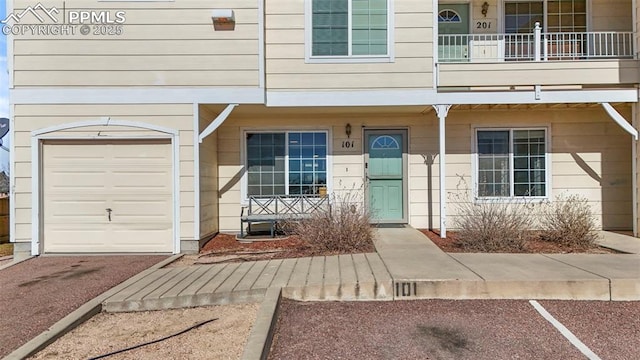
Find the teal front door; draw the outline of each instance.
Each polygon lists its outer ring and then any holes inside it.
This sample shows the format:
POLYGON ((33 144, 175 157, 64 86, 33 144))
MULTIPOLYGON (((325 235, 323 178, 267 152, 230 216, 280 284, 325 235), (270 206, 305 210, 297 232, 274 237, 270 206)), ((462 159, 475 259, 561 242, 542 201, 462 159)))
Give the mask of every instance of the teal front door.
POLYGON ((366 144, 366 172, 369 206, 374 222, 406 222, 406 188, 405 184, 406 164, 406 130, 366 130, 365 134, 366 144))

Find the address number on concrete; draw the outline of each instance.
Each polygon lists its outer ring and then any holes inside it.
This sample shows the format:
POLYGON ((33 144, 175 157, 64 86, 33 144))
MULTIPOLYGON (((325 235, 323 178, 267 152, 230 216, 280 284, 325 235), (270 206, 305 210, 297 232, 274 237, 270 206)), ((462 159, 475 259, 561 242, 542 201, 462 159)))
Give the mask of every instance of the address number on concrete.
POLYGON ((395 293, 396 297, 400 297, 417 296, 417 286, 416 282, 396 282, 395 285, 395 293))

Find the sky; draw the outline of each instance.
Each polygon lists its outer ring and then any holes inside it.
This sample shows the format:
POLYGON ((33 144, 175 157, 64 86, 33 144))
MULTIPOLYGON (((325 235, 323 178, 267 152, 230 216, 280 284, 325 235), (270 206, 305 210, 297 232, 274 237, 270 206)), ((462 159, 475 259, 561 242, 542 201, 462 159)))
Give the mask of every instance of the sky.
MULTIPOLYGON (((9 98, 8 81, 7 58, 7 47, 6 36, 0 33, 0 117, 9 118, 9 98)), ((9 171, 9 152, 0 149, 0 171, 9 171)), ((0 0, 0 19, 4 19, 6 10, 6 0, 0 0)), ((3 143, 7 148, 9 145, 9 135, 6 135, 3 139, 3 143)))

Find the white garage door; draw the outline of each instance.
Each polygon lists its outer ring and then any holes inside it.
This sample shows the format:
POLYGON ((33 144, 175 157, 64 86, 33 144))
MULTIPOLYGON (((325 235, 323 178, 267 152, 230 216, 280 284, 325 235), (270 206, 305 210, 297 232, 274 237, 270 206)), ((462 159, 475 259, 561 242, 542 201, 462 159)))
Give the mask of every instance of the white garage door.
POLYGON ((102 140, 80 141, 56 141, 45 141, 42 151, 42 192, 43 232, 44 252, 61 252, 65 253, 84 252, 173 252, 172 146, 169 141, 124 141, 102 140))

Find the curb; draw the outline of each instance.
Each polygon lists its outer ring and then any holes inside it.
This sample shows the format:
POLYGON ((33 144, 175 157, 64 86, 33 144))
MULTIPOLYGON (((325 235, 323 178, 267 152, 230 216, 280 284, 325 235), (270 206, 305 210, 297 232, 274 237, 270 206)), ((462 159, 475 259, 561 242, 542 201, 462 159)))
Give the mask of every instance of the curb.
POLYGON ((3 270, 10 267, 18 264, 27 260, 34 258, 36 256, 28 256, 28 257, 15 261, 15 260, 7 264, 0 266, 0 270, 3 270))
POLYGON ((33 355, 53 342, 57 339, 97 314, 102 310, 102 303, 111 296, 134 283, 147 276, 156 269, 161 268, 174 261, 182 255, 178 254, 166 259, 135 275, 121 283, 90 300, 54 324, 49 328, 5 357, 4 360, 23 359, 33 355))
POLYGON ((266 360, 269 354, 275 330, 275 325, 277 321, 281 296, 281 288, 269 288, 259 309, 254 327, 251 331, 243 352, 241 360, 266 360))

